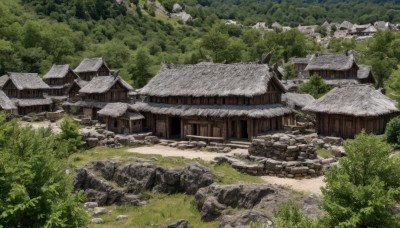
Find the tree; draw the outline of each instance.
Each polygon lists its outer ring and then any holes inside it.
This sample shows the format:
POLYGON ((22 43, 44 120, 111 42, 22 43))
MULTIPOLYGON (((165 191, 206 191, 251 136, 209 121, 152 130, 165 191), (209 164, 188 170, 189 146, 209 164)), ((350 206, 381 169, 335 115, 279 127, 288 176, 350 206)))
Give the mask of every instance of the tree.
POLYGON ((149 68, 151 64, 151 59, 148 53, 145 49, 142 48, 137 51, 135 58, 135 66, 130 70, 132 75, 132 79, 134 82, 136 87, 140 88, 144 86, 151 77, 151 74, 149 68))
POLYGON ((212 53, 212 55, 214 62, 220 62, 224 61, 223 56, 224 52, 227 48, 229 44, 227 35, 223 34, 216 29, 212 29, 209 33, 204 36, 202 40, 201 46, 212 53))
POLYGON ((312 75, 308 81, 304 83, 300 84, 298 90, 302 93, 307 93, 311 95, 316 99, 321 97, 331 90, 331 87, 325 83, 324 79, 321 77, 317 75, 312 75))
POLYGON ((0 121, 0 226, 8 227, 85 227, 88 222, 88 216, 81 204, 84 195, 73 193, 71 177, 66 174, 66 162, 56 158, 57 148, 54 134, 48 129, 33 130, 31 127, 21 127, 19 123, 15 120, 7 122, 5 116, 1 113, 0 121))
POLYGON ((326 187, 322 188, 323 198, 322 207, 327 213, 322 220, 325 226, 330 227, 399 227, 400 223, 399 216, 392 213, 391 209, 395 202, 395 198, 400 194, 400 163, 399 158, 390 158, 390 146, 376 136, 367 134, 363 131, 352 140, 347 140, 344 147, 347 156, 339 160, 339 165, 328 170, 325 176, 326 187))
POLYGON ((283 65, 283 68, 285 72, 285 78, 283 79, 292 79, 296 77, 295 71, 294 64, 290 63, 287 63, 283 65))

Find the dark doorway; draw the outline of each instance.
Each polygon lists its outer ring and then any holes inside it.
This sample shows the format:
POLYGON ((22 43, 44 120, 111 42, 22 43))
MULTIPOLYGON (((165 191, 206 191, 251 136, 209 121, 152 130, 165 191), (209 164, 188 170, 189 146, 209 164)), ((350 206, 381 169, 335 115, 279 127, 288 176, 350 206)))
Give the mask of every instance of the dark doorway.
POLYGON ((198 135, 197 125, 198 126, 197 124, 193 124, 192 127, 192 134, 194 135, 198 135))
POLYGON ((180 138, 181 136, 181 118, 179 117, 171 117, 170 122, 170 138, 180 138))
POLYGON ((241 120, 241 138, 248 139, 247 123, 247 120, 241 120))
POLYGON ((231 123, 231 133, 230 137, 233 138, 237 138, 237 131, 236 120, 232 120, 231 123))

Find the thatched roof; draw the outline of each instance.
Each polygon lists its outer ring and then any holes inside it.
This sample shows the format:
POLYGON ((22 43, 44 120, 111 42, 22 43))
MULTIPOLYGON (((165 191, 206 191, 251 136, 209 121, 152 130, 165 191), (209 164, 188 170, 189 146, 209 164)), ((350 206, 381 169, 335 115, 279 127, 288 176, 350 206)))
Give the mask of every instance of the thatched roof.
POLYGON ((350 78, 348 79, 325 79, 325 83, 328 85, 335 87, 341 87, 346 86, 357 85, 361 83, 356 79, 354 78, 350 78))
POLYGON ((99 57, 95 58, 86 58, 76 67, 74 71, 78 73, 91 72, 97 72, 103 64, 107 66, 105 63, 105 62, 102 57, 99 57))
POLYGON ((299 64, 308 64, 310 60, 314 55, 310 55, 312 54, 305 56, 307 57, 301 58, 293 57, 289 59, 289 63, 290 62, 294 64, 298 63, 299 64))
POLYGON ((280 104, 258 105, 251 106, 227 105, 175 105, 158 103, 146 102, 138 102, 132 105, 135 109, 141 112, 150 112, 154 114, 160 114, 176 116, 188 117, 193 116, 226 118, 227 117, 240 117, 263 118, 269 118, 281 116, 292 113, 293 110, 280 104))
MULTIPOLYGON (((6 74, 8 78, 6 83, 4 85, 11 79, 12 83, 16 86, 18 90, 31 89, 49 89, 50 87, 39 77, 37 73, 18 73, 10 72, 6 74)), ((2 79, 5 80, 5 78, 2 79)))
POLYGON ((107 104, 106 102, 90 101, 86 101, 68 102, 69 101, 62 103, 62 106, 78 107, 95 108, 104 108, 107 104))
POLYGON ((340 71, 349 70, 355 63, 354 59, 354 55, 351 53, 346 52, 346 53, 323 54, 317 54, 315 55, 311 58, 309 63, 305 69, 306 71, 315 70, 329 70, 340 71))
POLYGON ((352 86, 337 88, 335 88, 319 99, 303 108, 303 110, 313 112, 335 114, 339 114, 362 117, 373 116, 377 116, 391 113, 400 112, 396 107, 397 103, 384 95, 370 86, 364 85, 357 86, 352 86))
POLYGON ((242 96, 251 97, 263 94, 267 92, 269 80, 273 80, 278 87, 283 91, 285 90, 281 83, 267 65, 254 63, 244 64, 218 64, 206 63, 208 64, 182 65, 163 64, 158 74, 152 78, 148 84, 140 90, 142 95, 167 97, 165 96, 191 96, 195 97, 210 96, 242 96))
POLYGON ((353 26, 353 24, 348 21, 344 21, 340 24, 339 29, 345 29, 350 30, 353 26))
POLYGON ((113 86, 118 82, 120 82, 122 86, 128 90, 133 90, 133 88, 119 76, 99 76, 101 77, 96 77, 87 83, 84 87, 79 90, 80 93, 90 93, 88 94, 95 93, 104 93, 106 92, 113 86))
POLYGON ((52 104, 52 100, 51 99, 43 98, 31 98, 21 99, 13 98, 11 99, 14 104, 19 107, 27 107, 31 106, 46 105, 50 105, 52 104))
POLYGON ((116 103, 109 103, 103 108, 97 112, 99 115, 104 116, 108 116, 113 118, 117 118, 122 116, 125 115, 127 116, 132 120, 144 119, 144 116, 138 113, 137 112, 132 106, 126 103, 123 103, 120 102, 116 103))
POLYGON ((313 98, 310 94, 306 94, 292 93, 286 92, 288 93, 282 94, 282 101, 284 102, 291 107, 303 107, 315 101, 314 96, 313 98))
POLYGON ((6 74, 7 75, 4 75, 0 77, 0 88, 2 88, 8 80, 9 78, 10 77, 6 74))
POLYGON ((62 78, 66 77, 69 72, 70 71, 75 74, 70 68, 70 66, 69 64, 59 65, 54 64, 50 70, 46 75, 44 75, 43 79, 58 78, 62 78))
POLYGON ((368 78, 371 73, 372 67, 368 65, 361 65, 360 64, 359 69, 357 73, 357 78, 360 79, 364 79, 368 78))
POLYGON ((18 108, 14 105, 14 104, 2 90, 0 90, 0 106, 2 110, 14 110, 18 108))

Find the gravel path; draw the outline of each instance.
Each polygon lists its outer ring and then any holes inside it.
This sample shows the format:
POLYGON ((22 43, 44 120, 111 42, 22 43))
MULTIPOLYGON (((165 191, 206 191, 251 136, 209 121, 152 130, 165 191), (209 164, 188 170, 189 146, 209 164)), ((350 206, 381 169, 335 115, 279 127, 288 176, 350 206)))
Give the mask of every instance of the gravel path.
MULTIPOLYGON (((220 153, 209 152, 190 150, 182 150, 170 147, 157 145, 150 147, 140 147, 136 148, 128 149, 128 152, 132 152, 142 154, 155 154, 165 156, 178 157, 182 157, 190 159, 200 158, 206 161, 212 161, 215 157, 225 155, 220 153)), ((324 186, 323 177, 321 177, 310 179, 303 179, 299 180, 290 178, 281 178, 273 176, 262 176, 261 178, 267 183, 279 185, 291 188, 291 189, 308 193, 312 193, 318 195, 322 195, 320 188, 324 186)), ((236 149, 227 154, 231 155, 241 153, 247 153, 247 150, 243 149, 236 149)))

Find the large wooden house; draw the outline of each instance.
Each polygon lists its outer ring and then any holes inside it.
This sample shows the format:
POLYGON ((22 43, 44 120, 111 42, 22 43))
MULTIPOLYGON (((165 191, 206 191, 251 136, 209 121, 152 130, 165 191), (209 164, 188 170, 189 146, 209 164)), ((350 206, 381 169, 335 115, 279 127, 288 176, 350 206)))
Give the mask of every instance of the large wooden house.
POLYGON ((115 103, 109 103, 102 109, 98 111, 98 115, 102 116, 104 121, 106 125, 106 129, 113 132, 120 134, 128 134, 140 132, 142 131, 142 121, 144 118, 144 116, 137 112, 131 105, 126 103, 117 102, 115 103))
POLYGON ((50 111, 52 103, 53 102, 49 99, 44 98, 43 93, 47 92, 50 87, 35 73, 8 73, 1 77, 5 82, 2 89, 5 93, 14 103, 18 108, 18 115, 25 115, 33 112, 37 113, 45 111, 50 111))
POLYGON ((54 96, 61 96, 66 94, 67 89, 78 77, 74 71, 70 68, 69 64, 59 65, 54 64, 50 70, 46 75, 44 75, 43 79, 50 87, 49 91, 48 89, 48 94, 54 96))
POLYGON ((146 101, 134 103, 134 107, 146 117, 143 123, 144 129, 152 131, 155 135, 165 138, 178 138, 197 137, 229 139, 234 138, 250 139, 260 133, 283 129, 283 124, 293 124, 293 110, 281 104, 281 95, 286 91, 271 69, 265 64, 217 64, 205 63, 194 65, 169 65, 163 64, 159 73, 140 91, 141 95, 147 96, 146 101))
POLYGON ((76 106, 82 108, 83 113, 84 115, 93 119, 98 119, 97 111, 105 107, 107 103, 118 102, 128 102, 128 93, 134 89, 119 76, 103 76, 101 77, 96 77, 94 78, 79 90, 80 100, 74 103, 69 102, 65 103, 65 106, 76 106))
POLYGON ((100 76, 109 76, 110 74, 110 70, 107 65, 103 59, 104 58, 85 58, 78 66, 73 72, 77 73, 82 80, 89 81, 95 77, 100 76))
POLYGON ((303 108, 304 111, 316 113, 316 122, 318 134, 324 135, 335 136, 345 138, 351 138, 362 131, 363 129, 369 133, 381 134, 385 132, 385 127, 389 120, 399 114, 399 110, 397 108, 397 103, 384 95, 379 91, 368 85, 358 85, 339 88, 335 88, 319 99, 303 108))
POLYGON ((315 54, 310 60, 305 70, 311 76, 315 74, 320 76, 324 78, 328 84, 336 85, 336 83, 341 84, 346 84, 345 81, 354 82, 355 84, 367 82, 370 83, 374 83, 375 81, 372 75, 368 75, 368 77, 361 80, 359 80, 358 75, 359 67, 356 63, 353 54, 347 51, 345 53, 323 54, 315 54))

